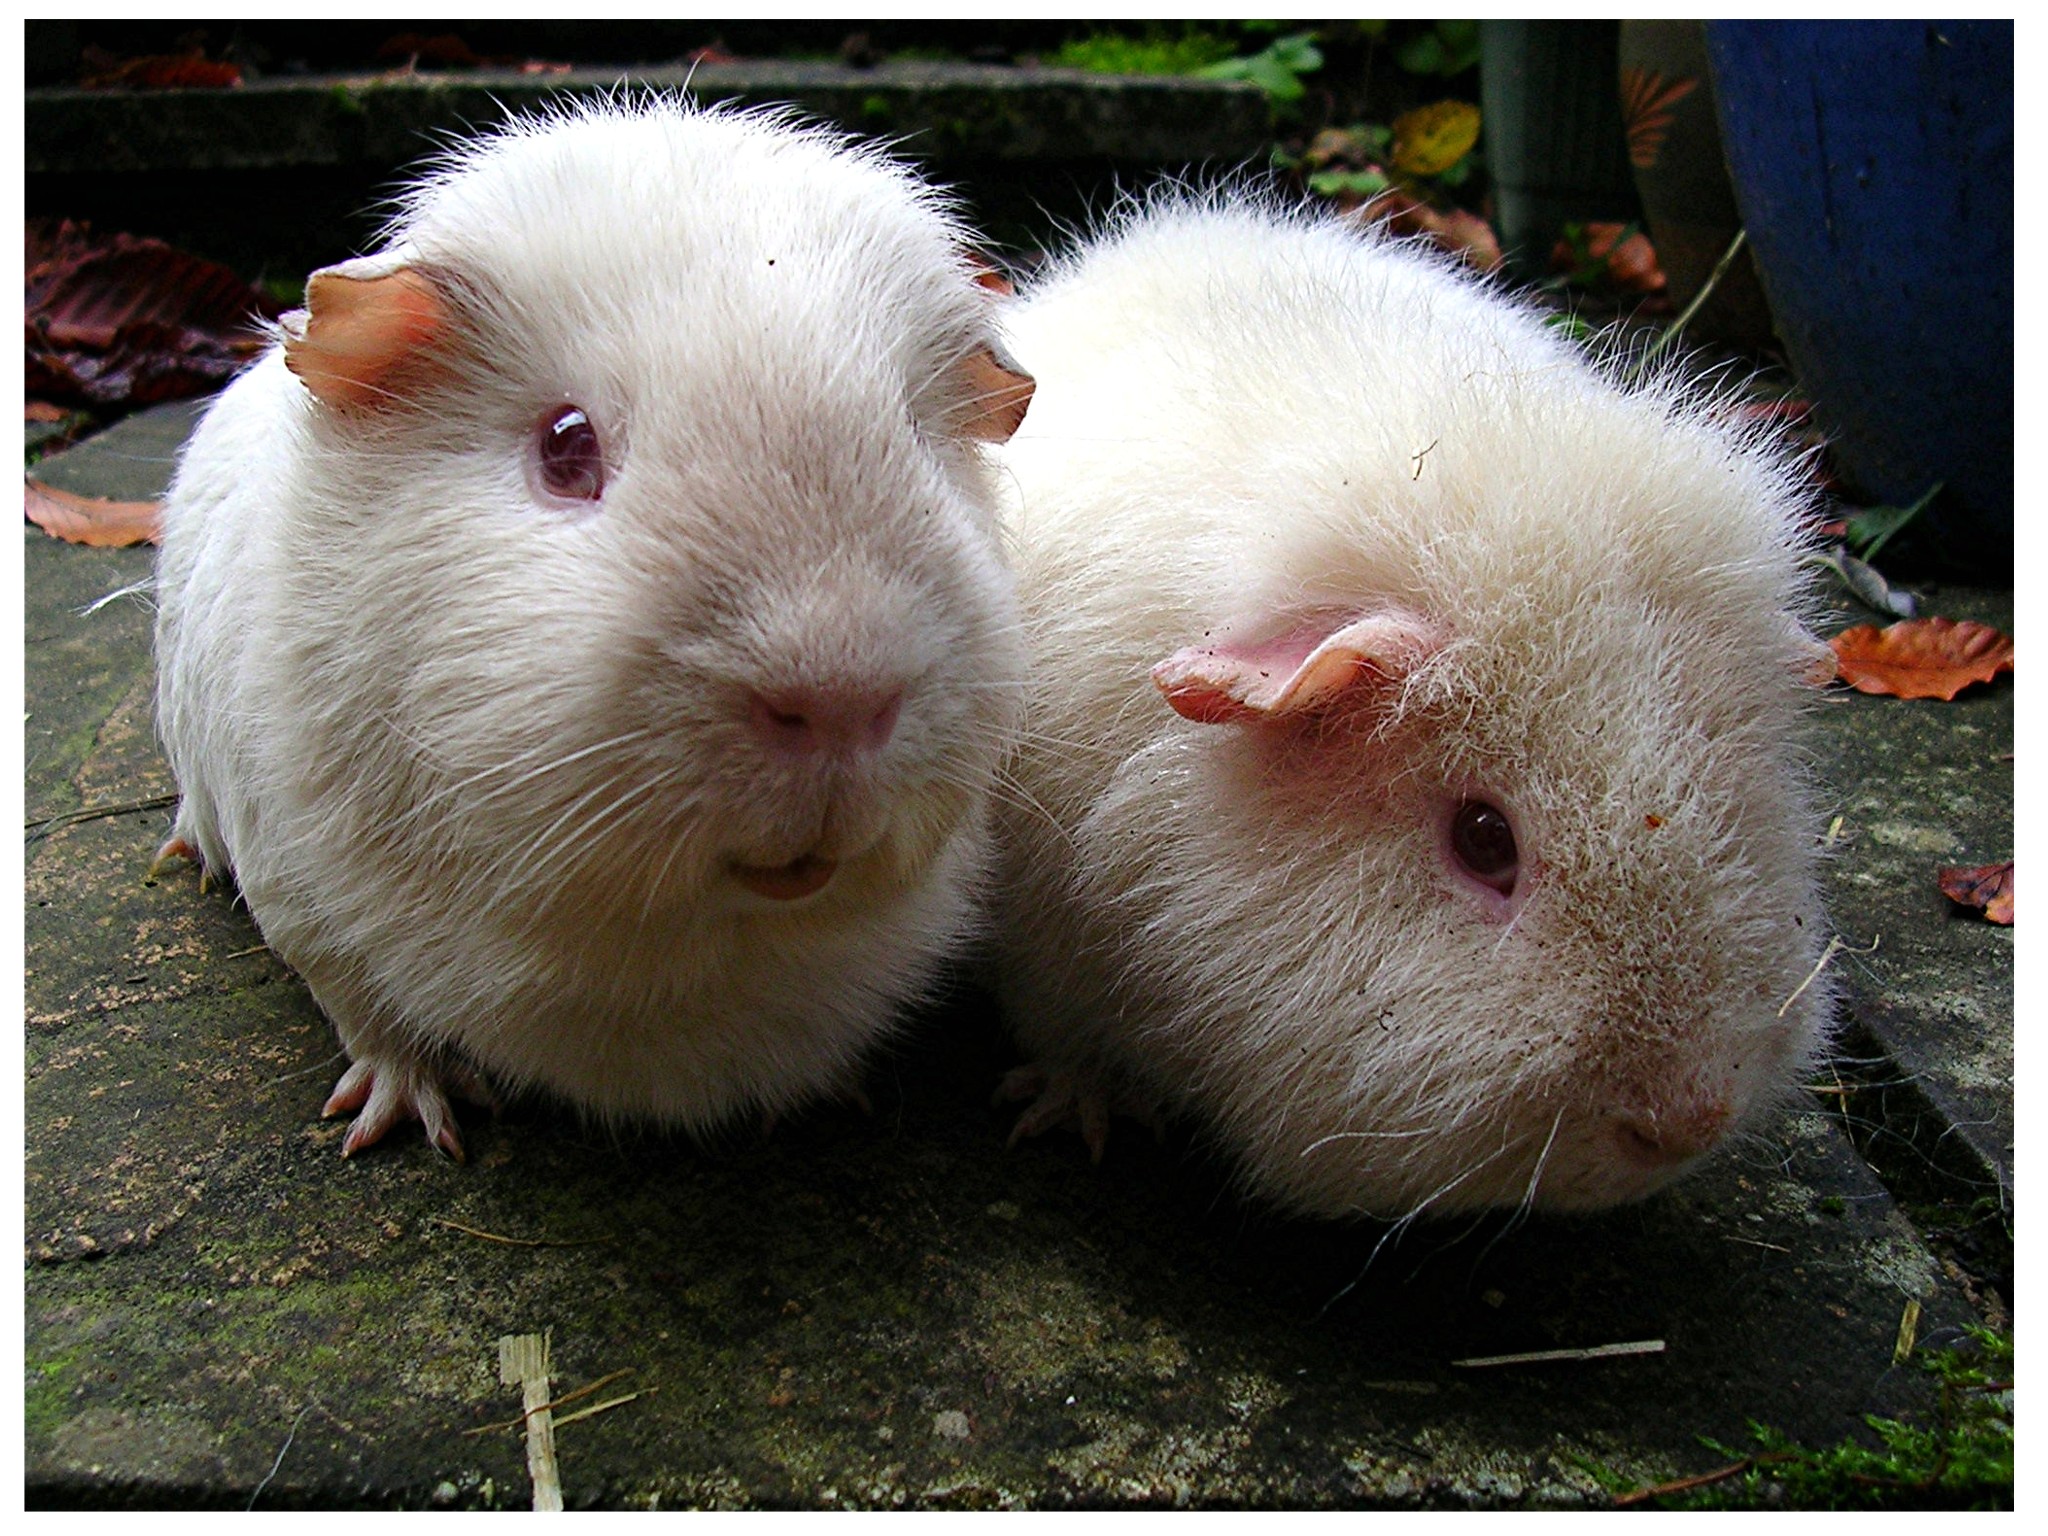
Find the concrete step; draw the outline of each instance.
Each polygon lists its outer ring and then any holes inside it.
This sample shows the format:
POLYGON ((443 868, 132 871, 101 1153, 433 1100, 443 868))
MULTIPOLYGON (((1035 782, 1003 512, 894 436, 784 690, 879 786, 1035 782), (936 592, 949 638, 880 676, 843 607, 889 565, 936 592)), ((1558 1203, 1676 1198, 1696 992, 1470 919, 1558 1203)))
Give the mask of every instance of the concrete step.
POLYGON ((26 92, 24 109, 28 209, 159 236, 248 271, 293 276, 366 247, 378 223, 372 204, 438 143, 559 95, 599 93, 621 85, 684 92, 702 102, 788 103, 817 118, 887 142, 940 179, 965 183, 975 220, 996 244, 1023 245, 1106 200, 1116 184, 1200 167, 1221 170, 1265 162, 1273 132, 1264 92, 1246 82, 1095 74, 1080 70, 891 59, 873 67, 777 60, 527 75, 505 71, 256 78, 235 89, 126 92, 44 87, 26 92))

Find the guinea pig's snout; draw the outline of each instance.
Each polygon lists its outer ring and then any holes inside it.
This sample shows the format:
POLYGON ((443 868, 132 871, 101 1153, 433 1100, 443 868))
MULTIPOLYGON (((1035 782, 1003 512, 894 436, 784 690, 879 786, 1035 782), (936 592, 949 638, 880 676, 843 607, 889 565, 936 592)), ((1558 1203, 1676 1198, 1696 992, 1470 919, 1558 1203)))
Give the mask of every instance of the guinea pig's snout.
POLYGON ((903 701, 903 688, 871 685, 814 685, 749 691, 749 725, 757 738, 772 750, 797 755, 835 754, 848 755, 878 751, 889 742, 899 718, 903 701))
POLYGON ((1652 1173, 1684 1164, 1712 1149, 1720 1140, 1732 1117, 1732 1107, 1724 1096, 1708 1095, 1693 1100, 1647 1108, 1620 1116, 1614 1124, 1614 1137, 1624 1162, 1652 1173))

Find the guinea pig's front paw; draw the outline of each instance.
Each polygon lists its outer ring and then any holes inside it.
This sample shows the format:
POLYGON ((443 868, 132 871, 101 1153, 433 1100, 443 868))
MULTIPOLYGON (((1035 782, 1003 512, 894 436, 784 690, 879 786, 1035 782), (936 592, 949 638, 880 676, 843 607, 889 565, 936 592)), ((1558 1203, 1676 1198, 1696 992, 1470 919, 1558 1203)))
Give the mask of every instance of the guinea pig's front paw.
POLYGON ((158 848, 145 876, 146 880, 155 880, 176 861, 189 861, 197 868, 199 876, 199 889, 202 895, 208 891, 212 882, 212 874, 199 848, 183 836, 175 833, 158 848))
POLYGON ((1092 1074, 1079 1069, 1033 1061, 1009 1071, 1000 1082, 993 1100, 994 1104, 1032 1100, 1016 1119, 1006 1143, 1013 1148, 1020 1140, 1065 1125, 1074 1125, 1090 1153, 1091 1161, 1099 1165, 1104 1157, 1112 1112, 1125 1115, 1149 1126, 1156 1139, 1163 1139, 1163 1127, 1156 1104, 1110 1089, 1092 1074))
POLYGON ((365 1053, 350 1064, 321 1109, 322 1118, 359 1110, 341 1145, 344 1158, 379 1141, 394 1125, 407 1118, 420 1120, 428 1140, 459 1164, 466 1159, 442 1077, 460 1097, 495 1110, 498 1102, 480 1076, 465 1066, 437 1066, 407 1052, 365 1053))

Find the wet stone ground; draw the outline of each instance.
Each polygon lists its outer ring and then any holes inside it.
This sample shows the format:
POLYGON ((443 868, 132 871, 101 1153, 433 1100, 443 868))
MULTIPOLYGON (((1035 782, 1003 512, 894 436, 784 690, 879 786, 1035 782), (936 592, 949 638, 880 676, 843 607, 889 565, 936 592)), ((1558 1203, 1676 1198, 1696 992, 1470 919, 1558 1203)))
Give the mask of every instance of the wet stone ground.
MULTIPOLYGON (((344 1163, 341 1124, 315 1118, 340 1063, 329 1029, 232 900, 179 870, 146 879, 172 787, 151 735, 147 602, 107 595, 148 576, 150 553, 65 546, 27 528, 25 1478, 31 1505, 530 1505, 519 1390, 499 1381, 499 1338, 547 1332, 557 1395, 626 1372, 556 1414, 639 1394, 555 1431, 560 1484, 569 1507, 1574 1506, 1606 1503, 1603 1481, 1649 1482, 1708 1470, 1759 1421, 1812 1445, 1863 1432, 1863 1415, 1925 1412, 1928 1377, 1893 1357, 1903 1311, 1919 1303, 1918 1349, 1954 1344, 1964 1323, 2008 1318, 2013 934, 1948 907, 1932 869, 2011 855, 2013 699, 2009 678, 1945 707, 1843 695, 1823 710, 1821 759, 1841 821, 1828 883, 1854 1006, 1843 1057, 1805 1106, 1666 1195, 1604 1217, 1406 1231, 1281 1221, 1241 1205, 1197 1146, 1120 1129, 1100 1170, 1070 1138, 1009 1149, 988 1092, 1010 1057, 985 1000, 969 990, 912 1022, 870 1074, 871 1113, 831 1106, 709 1150, 654 1136, 606 1139, 542 1103, 463 1113, 470 1163, 456 1167, 411 1135, 344 1163), (1661 1353, 1474 1368, 1470 1358, 1654 1340, 1661 1353)), ((191 411, 166 408, 52 458, 41 472, 69 488, 120 497, 157 491, 191 411)), ((1928 609, 2011 627, 2010 594, 1945 591, 1928 609)))

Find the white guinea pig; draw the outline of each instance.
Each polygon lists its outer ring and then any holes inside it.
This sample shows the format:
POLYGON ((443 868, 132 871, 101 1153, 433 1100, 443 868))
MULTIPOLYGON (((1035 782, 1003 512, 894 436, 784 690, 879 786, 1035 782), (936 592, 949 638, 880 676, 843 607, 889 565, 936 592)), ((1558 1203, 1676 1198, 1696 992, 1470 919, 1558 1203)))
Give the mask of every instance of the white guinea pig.
POLYGON ((209 411, 184 455, 166 505, 159 571, 159 730, 183 796, 167 849, 234 877, 269 945, 304 977, 352 1060, 324 1111, 357 1110, 344 1153, 417 1115, 433 1143, 461 1156, 446 1094, 537 1085, 604 1119, 639 1119, 694 1130, 852 1086, 857 1060, 974 924, 990 850, 989 790, 1013 729, 1022 652, 984 445, 1013 431, 1030 391, 996 343, 994 305, 949 206, 902 165, 785 117, 616 98, 519 121, 455 150, 404 194, 382 252, 313 274, 304 311, 209 411))
POLYGON ((1797 739, 1819 649, 1801 625, 1803 481, 1796 465, 1676 379, 1625 388, 1516 301, 1413 245, 1254 199, 1169 193, 1123 213, 1106 234, 1051 266, 1006 320, 1016 358, 1038 383, 1028 425, 999 452, 1011 489, 1033 680, 997 921, 1004 1011, 1034 1064, 1005 1083, 1026 1134, 1076 1115, 1099 1154, 1111 1105, 1189 1111, 1233 1158, 1250 1190, 1296 1213, 1393 1218, 1503 1206, 1591 1209, 1650 1193, 1781 1097, 1817 1052, 1830 995, 1810 978, 1822 950, 1815 832, 1797 739))

